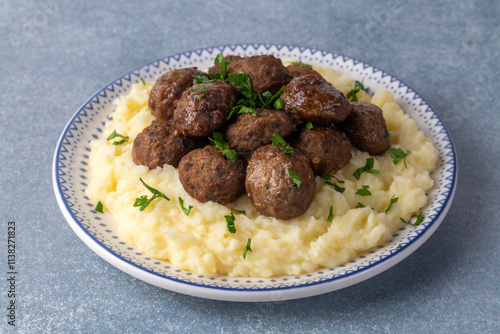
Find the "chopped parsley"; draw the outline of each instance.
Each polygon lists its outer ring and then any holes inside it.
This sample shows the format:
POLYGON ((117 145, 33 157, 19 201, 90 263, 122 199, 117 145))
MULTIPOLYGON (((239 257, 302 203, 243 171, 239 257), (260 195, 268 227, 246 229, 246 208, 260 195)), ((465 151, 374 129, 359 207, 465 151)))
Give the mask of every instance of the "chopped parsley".
POLYGON ((331 223, 332 222, 334 218, 333 211, 333 205, 331 205, 329 209, 329 213, 328 215, 327 222, 331 223))
POLYGON ((311 66, 310 64, 304 63, 300 60, 299 61, 291 62, 292 64, 296 65, 307 66, 311 66))
POLYGON ((243 258, 245 261, 246 257, 248 251, 252 252, 251 245, 251 238, 248 238, 246 246, 243 252, 243 258))
POLYGON ((283 153, 285 154, 289 154, 293 156, 295 156, 294 150, 293 150, 292 146, 288 143, 280 136, 278 132, 274 132, 273 134, 272 145, 275 146, 281 146, 283 149, 283 153))
POLYGON ((252 99, 253 95, 250 77, 245 73, 242 72, 238 73, 229 73, 227 78, 226 81, 232 82, 234 83, 236 88, 241 91, 244 96, 248 99, 252 99))
POLYGON ((143 77, 140 77, 140 79, 143 85, 146 86, 146 83, 143 77))
POLYGON ((293 113, 297 115, 299 114, 298 110, 294 107, 293 106, 292 111, 293 113))
POLYGON ((424 217, 422 210, 416 217, 416 221, 413 223, 409 222, 404 219, 400 217, 400 219, 403 223, 408 224, 406 225, 416 226, 420 225, 423 221, 424 217))
POLYGON ((381 173, 377 170, 372 168, 374 167, 374 158, 372 157, 368 158, 366 160, 365 166, 363 167, 358 168, 353 174, 354 177, 358 180, 359 180, 362 173, 365 172, 373 174, 377 174, 381 173))
POLYGON ((224 137, 222 133, 218 132, 213 132, 213 138, 208 138, 211 144, 215 147, 221 150, 222 154, 232 162, 236 162, 237 158, 237 152, 233 149, 231 149, 228 143, 224 141, 224 137))
POLYGON ((307 122, 305 128, 309 130, 313 128, 313 126, 312 122, 307 122))
POLYGON ((204 96, 206 95, 206 93, 202 93, 202 94, 197 95, 192 98, 196 99, 199 99, 204 96))
POLYGON ((282 86, 278 92, 273 95, 268 91, 262 94, 258 94, 257 96, 259 101, 259 107, 266 109, 270 109, 278 99, 285 87, 286 86, 282 86))
POLYGON ((289 175, 292 179, 295 184, 300 188, 302 182, 299 176, 294 173, 290 168, 287 168, 288 173, 289 175))
POLYGON ((406 169, 407 167, 406 157, 410 154, 411 154, 411 151, 407 150, 406 152, 400 148, 390 148, 389 151, 393 160, 394 165, 396 165, 402 160, 404 161, 404 165, 406 169))
POLYGON ((339 183, 344 185, 345 181, 339 179, 332 175, 332 173, 327 173, 323 178, 324 183, 333 187, 337 192, 342 193, 346 190, 345 189, 344 187, 341 187, 335 183, 330 180, 333 178, 339 183))
POLYGON ((208 83, 216 81, 216 79, 211 79, 205 76, 201 76, 197 75, 199 76, 193 76, 193 85, 205 83, 208 83))
POLYGON ((282 110, 284 106, 284 100, 280 98, 276 99, 276 100, 273 105, 274 109, 278 110, 282 110))
POLYGON ((108 138, 107 136, 107 141, 111 140, 118 137, 118 138, 122 138, 122 140, 116 141, 115 141, 111 144, 116 145, 120 145, 125 143, 128 142, 129 138, 128 136, 125 136, 118 133, 117 133, 115 129, 110 136, 109 134, 108 138))
POLYGON ((357 102, 358 101, 357 96, 356 94, 361 90, 365 90, 365 88, 363 84, 364 79, 363 77, 363 80, 360 82, 356 80, 355 83, 354 88, 349 91, 346 95, 346 97, 349 101, 353 102, 357 102))
POLYGON ((388 206, 384 212, 387 214, 390 210, 391 209, 393 204, 398 202, 398 197, 395 197, 395 195, 393 195, 390 200, 390 202, 388 206))
POLYGON ((368 188, 369 188, 369 185, 362 185, 362 188, 361 188, 356 191, 356 195, 357 194, 364 197, 369 196, 373 195, 372 194, 368 188))
POLYGON ((98 202, 95 208, 95 211, 102 213, 103 213, 103 205, 101 201, 98 201, 98 202))
POLYGON ((185 208, 184 204, 184 200, 180 197, 178 197, 179 203, 180 205, 182 210, 186 216, 190 216, 189 215, 193 207, 192 205, 188 205, 190 206, 187 208, 185 208))
POLYGON ((233 60, 225 59, 223 53, 219 53, 216 57, 214 61, 214 64, 219 64, 219 65, 221 69, 220 73, 210 74, 211 79, 219 79, 224 80, 226 77, 227 68, 232 61, 233 60))
POLYGON ((355 208, 363 208, 367 206, 365 205, 360 202, 358 202, 355 208))
POLYGON ((151 187, 148 185, 140 178, 141 183, 154 195, 149 198, 145 195, 139 197, 141 198, 136 198, 134 203, 133 206, 135 207, 139 207, 140 205, 140 211, 144 211, 145 208, 155 199, 161 197, 167 200, 168 201, 170 200, 166 195, 156 189, 151 187))
POLYGON ((235 213, 238 214, 242 214, 246 215, 246 213, 244 210, 230 209, 231 211, 230 215, 225 215, 224 218, 226 219, 227 227, 228 231, 231 233, 236 233, 235 222, 235 213))

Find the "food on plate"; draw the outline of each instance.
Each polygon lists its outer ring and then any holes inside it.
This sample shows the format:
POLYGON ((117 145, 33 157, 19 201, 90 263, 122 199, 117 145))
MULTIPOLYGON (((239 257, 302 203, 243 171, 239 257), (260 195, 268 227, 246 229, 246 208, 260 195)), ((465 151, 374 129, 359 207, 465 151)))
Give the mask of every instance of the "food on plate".
POLYGON ((180 97, 185 90, 193 85, 193 76, 203 76, 208 77, 207 74, 193 67, 191 68, 177 69, 164 73, 155 83, 150 93, 148 104, 152 114, 159 119, 168 120, 172 118, 175 107, 175 103, 180 97))
POLYGON ((367 152, 372 155, 380 155, 387 151, 390 147, 389 138, 389 132, 387 128, 382 109, 372 103, 364 102, 351 102, 351 111, 348 117, 339 126, 345 133, 353 145, 359 149, 367 152))
POLYGON ((138 165, 145 165, 150 169, 154 169, 158 167, 162 167, 167 164, 177 167, 181 158, 192 150, 201 146, 205 142, 199 138, 183 136, 179 131, 174 128, 171 121, 156 120, 137 135, 133 143, 133 148, 132 152, 134 163, 138 165))
POLYGON ((292 146, 303 152, 309 160, 315 175, 322 177, 329 173, 336 172, 345 166, 350 160, 352 155, 351 152, 352 147, 350 142, 345 133, 338 130, 333 126, 326 126, 314 125, 311 123, 307 123, 292 137, 291 142, 292 146))
POLYGON ((427 193, 433 186, 431 175, 438 158, 438 151, 409 116, 404 113, 390 92, 366 90, 347 76, 327 67, 309 66, 299 62, 303 69, 286 69, 292 62, 269 56, 246 57, 219 55, 208 74, 192 73, 191 82, 170 105, 174 107, 172 124, 168 122, 156 139, 152 129, 162 121, 148 105, 155 83, 133 84, 129 92, 116 100, 112 118, 106 123, 103 137, 91 142, 89 185, 85 192, 93 202, 102 202, 104 210, 114 216, 120 238, 142 253, 155 258, 169 261, 174 267, 205 276, 228 275, 235 277, 270 277, 280 275, 297 275, 343 264, 376 247, 383 245, 406 223, 417 224, 422 221, 422 209, 427 203, 427 193), (170 163, 162 153, 146 153, 160 143, 178 143, 193 136, 203 142, 196 148, 190 145, 177 144, 168 155, 177 156, 170 163), (351 116, 363 116, 360 129, 351 131, 351 116), (131 139, 114 142, 105 138, 112 132, 131 139), (371 126, 379 134, 372 140, 367 129, 371 126), (372 114, 380 115, 372 122, 363 113, 372 114), (146 157, 136 163, 134 159, 138 152, 146 157), (267 78, 264 69, 268 69, 275 77, 267 78), (134 152, 134 146, 143 146, 142 151, 134 152), (151 133, 155 140, 143 139, 151 133), (256 90, 253 79, 261 86, 256 90))
POLYGON ((313 69, 311 65, 306 64, 299 62, 295 62, 287 66, 287 68, 290 74, 294 77, 310 74, 314 74, 320 76, 321 78, 321 76, 318 72, 313 69))
POLYGON ((188 194, 199 201, 204 202, 212 201, 221 204, 226 204, 234 201, 240 197, 245 191, 245 173, 246 163, 241 156, 237 156, 233 161, 227 158, 222 154, 221 150, 211 145, 208 145, 203 148, 193 150, 180 160, 178 172, 180 181, 188 194))
POLYGON ((322 123, 335 123, 343 121, 349 115, 351 108, 349 102, 342 92, 336 89, 328 82, 321 77, 314 74, 308 74, 295 77, 287 84, 280 97, 284 102, 284 110, 290 114, 294 114, 297 119, 304 121, 308 121, 322 123))

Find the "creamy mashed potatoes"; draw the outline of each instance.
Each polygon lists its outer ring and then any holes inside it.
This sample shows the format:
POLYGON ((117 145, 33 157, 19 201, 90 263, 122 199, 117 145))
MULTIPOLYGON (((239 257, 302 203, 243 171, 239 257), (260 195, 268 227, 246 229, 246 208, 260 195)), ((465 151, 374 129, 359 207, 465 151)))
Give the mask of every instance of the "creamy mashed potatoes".
MULTIPOLYGON (((116 109, 106 126, 102 138, 91 143, 91 174, 86 194, 96 203, 101 200, 105 210, 111 212, 117 221, 120 237, 139 251, 152 257, 170 261, 175 267, 206 276, 224 275, 235 276, 269 277, 277 275, 296 275, 325 267, 334 267, 349 261, 362 252, 387 242, 395 231, 402 227, 399 217, 408 220, 427 203, 426 192, 434 185, 429 173, 435 168, 438 157, 437 150, 398 105, 389 91, 378 91, 371 97, 363 91, 357 94, 359 100, 373 103, 382 108, 390 135, 391 147, 413 152, 407 157, 407 169, 402 161, 395 166, 389 152, 375 158, 374 168, 380 171, 378 175, 363 173, 358 181, 352 176, 357 168, 364 166, 370 155, 353 148, 352 160, 334 176, 343 181, 344 193, 339 193, 317 176, 314 201, 302 216, 287 221, 261 216, 252 205, 246 195, 226 206, 212 202, 200 203, 185 192, 179 180, 177 170, 169 165, 153 170, 134 164, 132 157, 133 139, 154 120, 147 106, 148 96, 153 83, 133 85, 130 93, 116 100, 116 109), (171 200, 156 199, 142 212, 132 204, 142 195, 152 196, 138 178, 167 195, 171 200), (246 211, 246 215, 235 214, 236 233, 229 233, 224 216, 231 214, 230 208, 246 211), (114 145, 105 139, 114 130, 131 138, 125 145, 114 145), (355 194, 364 185, 368 185, 372 195, 365 197, 355 194), (183 214, 178 197, 183 198, 185 207, 194 206, 189 216, 183 214), (393 196, 399 198, 388 213, 384 213, 393 196), (242 254, 250 237, 251 249, 244 260, 242 254), (332 205, 334 218, 330 223, 327 219, 332 205), (365 208, 355 208, 362 202, 365 208)), ((352 78, 329 69, 318 68, 319 73, 345 94, 354 87, 352 78)))

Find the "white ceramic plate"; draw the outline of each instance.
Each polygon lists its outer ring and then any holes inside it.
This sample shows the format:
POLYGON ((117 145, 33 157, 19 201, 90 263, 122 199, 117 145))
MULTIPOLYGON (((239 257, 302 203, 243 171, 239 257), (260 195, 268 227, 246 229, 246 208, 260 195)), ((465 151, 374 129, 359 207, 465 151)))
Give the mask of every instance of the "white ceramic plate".
POLYGON ((85 102, 68 123, 61 136, 55 151, 53 163, 53 183, 57 201, 64 216, 74 231, 86 245, 108 262, 127 273, 144 281, 175 292, 211 299, 254 302, 259 301, 275 301, 307 297, 340 289, 365 280, 391 267, 412 253, 429 238, 443 220, 453 200, 457 174, 456 154, 449 134, 438 115, 415 91, 393 76, 372 66, 338 54, 305 48, 279 45, 248 44, 207 48, 182 53, 159 60, 132 71, 110 83, 85 102), (191 67, 207 68, 211 66, 215 57, 220 52, 245 56, 259 54, 271 54, 281 58, 294 58, 310 64, 333 68, 358 80, 364 79, 364 85, 371 91, 387 89, 393 92, 398 103, 416 122, 420 129, 432 139, 439 151, 438 167, 432 174, 436 186, 429 193, 429 204, 424 208, 425 220, 420 226, 403 228, 393 235, 393 239, 386 245, 371 251, 344 265, 334 268, 325 268, 305 275, 275 277, 270 279, 221 277, 207 278, 172 267, 170 263, 154 259, 140 253, 119 239, 115 230, 113 218, 108 214, 101 214, 94 211, 95 203, 91 203, 85 193, 89 173, 88 164, 90 148, 89 143, 100 136, 105 123, 113 112, 113 100, 120 95, 127 93, 133 83, 139 83, 141 77, 148 81, 153 81, 163 73, 174 68, 191 67))

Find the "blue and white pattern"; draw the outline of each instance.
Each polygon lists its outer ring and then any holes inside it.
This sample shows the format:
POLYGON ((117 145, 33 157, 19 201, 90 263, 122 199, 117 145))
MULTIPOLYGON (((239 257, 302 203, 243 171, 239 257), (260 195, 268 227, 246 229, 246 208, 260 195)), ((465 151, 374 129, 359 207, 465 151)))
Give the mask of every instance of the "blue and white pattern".
POLYGON ((360 282, 389 268, 416 250, 435 230, 444 218, 451 204, 455 188, 457 174, 456 155, 449 133, 437 114, 415 91, 393 76, 377 68, 338 54, 306 48, 280 45, 248 44, 224 46, 194 50, 162 59, 134 70, 117 79, 92 96, 76 113, 65 128, 56 147, 53 165, 53 180, 55 193, 60 207, 66 219, 77 235, 93 250, 107 261, 126 272, 149 283, 174 291, 206 298, 240 301, 273 301, 305 297, 335 290, 360 282), (386 245, 370 251, 344 265, 334 268, 326 268, 305 275, 276 277, 271 279, 222 277, 208 278, 174 268, 167 262, 154 259, 140 253, 119 239, 113 219, 109 214, 102 214, 94 211, 96 203, 91 203, 85 193, 89 171, 90 142, 100 136, 113 111, 113 100, 129 91, 132 84, 141 83, 141 77, 152 82, 163 73, 174 68, 197 66, 202 69, 210 67, 219 52, 244 56, 259 54, 271 54, 281 58, 294 58, 310 64, 332 68, 357 80, 364 79, 364 84, 371 91, 386 89, 392 91, 401 108, 414 119, 419 127, 435 143, 440 155, 437 169, 432 175, 436 185, 429 193, 429 204, 424 208, 425 220, 420 226, 403 228, 393 235, 393 239, 386 245))

